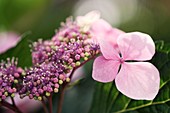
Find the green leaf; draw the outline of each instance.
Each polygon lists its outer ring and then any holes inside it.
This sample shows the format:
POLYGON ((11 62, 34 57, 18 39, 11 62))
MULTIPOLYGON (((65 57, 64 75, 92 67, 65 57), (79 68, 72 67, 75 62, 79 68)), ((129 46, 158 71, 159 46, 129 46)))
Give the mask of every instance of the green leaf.
POLYGON ((23 67, 27 66, 31 66, 32 63, 31 58, 31 54, 29 44, 31 44, 30 41, 31 41, 30 37, 31 33, 29 32, 25 32, 27 33, 24 33, 21 37, 22 40, 16 45, 17 46, 10 49, 6 52, 0 55, 0 59, 3 60, 5 60, 6 58, 10 58, 14 57, 19 59, 18 60, 19 66, 23 67))
POLYGON ((114 80, 112 83, 107 83, 105 84, 96 82, 95 91, 94 93, 92 105, 90 110, 89 113, 120 113, 124 112, 137 113, 144 113, 142 112, 149 113, 159 113, 157 112, 161 111, 161 113, 169 113, 170 111, 170 103, 169 105, 170 99, 170 44, 166 43, 165 43, 162 41, 157 41, 156 44, 156 53, 151 61, 158 69, 160 73, 161 81, 160 89, 158 94, 155 99, 151 101, 135 100, 129 98, 120 93, 115 86, 114 80))

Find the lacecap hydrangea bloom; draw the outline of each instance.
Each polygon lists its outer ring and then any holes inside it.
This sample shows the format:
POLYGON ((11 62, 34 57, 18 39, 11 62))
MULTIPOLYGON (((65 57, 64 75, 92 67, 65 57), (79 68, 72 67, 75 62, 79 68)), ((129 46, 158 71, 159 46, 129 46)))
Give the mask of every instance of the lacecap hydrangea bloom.
POLYGON ((17 59, 13 58, 11 60, 8 58, 7 57, 7 61, 1 61, 0 66, 0 101, 4 100, 8 97, 13 97, 11 98, 15 97, 15 93, 18 93, 20 88, 20 82, 22 82, 22 77, 23 69, 21 67, 17 67, 18 62, 17 59))
POLYGON ((53 36, 51 40, 44 40, 46 41, 41 40, 41 39, 31 45, 32 57, 33 67, 30 68, 26 70, 25 75, 23 82, 23 86, 20 92, 21 97, 29 96, 30 99, 35 99, 42 100, 43 95, 44 96, 49 96, 53 93, 57 93, 59 91, 59 87, 66 83, 70 81, 71 77, 70 76, 71 72, 81 66, 89 60, 96 56, 100 51, 99 49, 99 45, 95 43, 86 41, 93 38, 89 30, 85 31, 82 28, 82 27, 77 24, 77 22, 72 20, 72 18, 68 18, 66 22, 61 24, 62 25, 60 29, 56 32, 55 36, 53 36))
POLYGON ((69 18, 66 23, 62 23, 62 27, 57 31, 55 36, 53 36, 52 40, 46 41, 39 40, 38 42, 33 43, 32 48, 32 54, 33 64, 39 64, 43 62, 55 62, 57 63, 58 61, 66 65, 70 68, 73 68, 80 65, 82 62, 86 61, 91 57, 99 53, 99 48, 98 44, 91 42, 86 41, 89 39, 92 39, 93 36, 91 35, 90 31, 82 31, 81 27, 77 25, 77 22, 71 20, 73 19, 69 18))
POLYGON ((152 39, 149 35, 143 33, 137 32, 125 33, 118 30, 115 31, 106 21, 102 20, 98 20, 93 26, 93 32, 96 37, 98 42, 100 46, 101 52, 103 56, 99 56, 99 57, 95 59, 93 67, 93 73, 92 75, 94 79, 100 82, 105 82, 103 83, 111 82, 115 79, 116 86, 119 91, 125 95, 133 99, 140 100, 140 99, 149 100, 153 100, 157 94, 159 89, 160 81, 159 71, 157 69, 154 65, 148 62, 147 61, 147 60, 151 60, 155 52, 155 47, 154 43, 152 39))
MULTIPOLYGON (((54 93, 57 93, 61 90, 58 109, 58 112, 61 112, 64 93, 65 89, 69 84, 70 81, 73 80, 73 74, 78 68, 82 66, 90 60, 95 58, 100 52, 103 55, 98 57, 94 60, 92 76, 94 80, 105 83, 115 81, 116 86, 119 91, 130 98, 138 100, 153 100, 157 94, 159 89, 160 81, 159 71, 157 69, 154 65, 148 62, 148 60, 151 60, 155 52, 155 45, 151 37, 144 33, 136 32, 126 33, 118 29, 112 27, 104 20, 100 18, 100 13, 97 11, 93 11, 88 13, 84 16, 78 16, 75 20, 75 22, 72 18, 68 18, 65 23, 63 22, 61 23, 61 27, 57 30, 55 35, 50 39, 44 41, 40 39, 30 45, 32 54, 32 66, 28 68, 23 69, 17 66, 18 60, 13 58, 6 61, 2 61, 0 64, 0 104, 16 112, 21 112, 18 108, 13 99, 16 93, 20 95, 21 99, 27 96, 31 99, 39 100, 43 103, 45 112, 49 112, 45 107, 45 103, 44 99, 49 102, 49 111, 52 112, 52 97, 54 93), (12 103, 8 103, 7 97, 11 97, 12 103)), ((13 47, 21 40, 17 36, 11 39, 12 46, 8 45, 4 46, 4 48, 0 49, 0 54, 4 52, 9 48, 13 47)))

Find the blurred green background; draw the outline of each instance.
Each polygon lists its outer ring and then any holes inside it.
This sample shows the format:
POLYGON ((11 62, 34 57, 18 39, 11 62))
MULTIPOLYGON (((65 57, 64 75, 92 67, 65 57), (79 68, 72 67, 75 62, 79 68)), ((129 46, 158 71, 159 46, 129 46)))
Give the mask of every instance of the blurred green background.
POLYGON ((139 31, 147 33, 151 35, 155 39, 162 39, 170 42, 169 25, 170 27, 170 14, 169 9, 170 1, 168 0, 110 0, 0 0, 0 31, 15 31, 21 34, 27 31, 31 31, 34 36, 30 40, 35 39, 40 37, 46 39, 44 38, 49 38, 54 34, 54 30, 59 26, 61 21, 64 21, 66 17, 73 15, 73 16, 82 15, 92 10, 98 10, 102 12, 102 17, 109 21, 114 27, 117 27, 127 32, 132 31, 139 31))
MULTIPOLYGON (((102 17, 112 24, 114 28, 115 26, 127 32, 136 31, 147 33, 155 40, 163 40, 166 42, 170 41, 170 0, 0 0, 0 32, 8 32, 13 31, 20 35, 24 35, 23 40, 18 44, 16 48, 13 48, 8 51, 0 56, 0 59, 5 59, 3 58, 15 56, 19 58, 19 65, 23 67, 27 66, 31 66, 31 55, 29 46, 30 42, 35 41, 40 38, 45 39, 49 39, 55 34, 55 30, 59 27, 61 22, 65 21, 68 16, 72 16, 75 17, 79 15, 83 15, 92 10, 100 10, 102 17)), ((81 80, 81 82, 74 87, 76 88, 67 91, 66 96, 63 113, 87 113, 90 108, 92 98, 94 89, 94 82, 91 78, 91 68, 92 64, 87 64, 85 70, 86 79, 81 80), (78 99, 77 103, 72 104, 72 103, 78 99), (87 89, 82 91, 81 89, 87 89)))

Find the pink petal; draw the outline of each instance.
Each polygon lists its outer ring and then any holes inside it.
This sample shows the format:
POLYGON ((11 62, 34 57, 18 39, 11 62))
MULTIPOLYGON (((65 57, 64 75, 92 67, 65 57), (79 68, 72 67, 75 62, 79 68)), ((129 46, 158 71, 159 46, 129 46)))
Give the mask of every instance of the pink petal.
POLYGON ((74 82, 83 78, 85 73, 84 74, 84 69, 85 68, 81 67, 79 68, 75 71, 71 80, 71 82, 74 82))
POLYGON ((100 18, 100 12, 96 10, 92 11, 88 13, 83 17, 87 17, 85 18, 89 19, 89 21, 94 22, 100 18))
MULTIPOLYGON (((37 101, 32 99, 32 100, 27 97, 26 97, 22 99, 19 97, 19 94, 16 94, 14 99, 16 104, 19 108, 19 109, 25 113, 29 113, 35 111, 33 112, 37 111, 34 109, 40 109, 38 108, 42 107, 42 105, 40 101, 37 101)), ((15 113, 10 110, 6 110, 6 112, 4 113, 15 113)), ((7 98, 7 102, 11 103, 11 99, 9 98, 7 98)))
POLYGON ((112 44, 113 44, 114 47, 117 47, 117 39, 119 35, 124 34, 124 32, 118 29, 114 28, 112 28, 112 26, 104 20, 102 19, 99 20, 93 23, 91 29, 94 36, 99 40, 102 38, 105 40, 106 40, 112 44))
POLYGON ((113 81, 118 71, 119 67, 119 62, 112 60, 106 60, 103 56, 99 56, 99 57, 95 59, 93 66, 93 70, 92 75, 93 79, 100 82, 104 82, 104 83, 113 81))
POLYGON ((17 45, 17 43, 21 40, 21 36, 20 38, 17 34, 10 32, 3 32, 1 33, 0 34, 0 54, 4 53, 4 52, 13 47, 17 45))
POLYGON ((102 39, 98 40, 98 44, 99 42, 101 52, 106 59, 118 60, 119 58, 119 54, 117 50, 116 49, 115 47, 114 49, 114 45, 113 45, 109 42, 107 40, 100 38, 102 39))
POLYGON ((127 62, 123 63, 121 68, 120 71, 116 77, 115 81, 116 83, 117 89, 122 93, 130 98, 138 100, 153 100, 157 94, 159 89, 160 82, 160 78, 159 73, 156 67, 150 63, 146 62, 133 62, 125 63, 127 62))
POLYGON ((117 38, 120 34, 124 34, 124 32, 117 29, 113 29, 107 22, 101 19, 97 21, 93 24, 91 29, 92 33, 96 39, 100 46, 101 51, 103 55, 106 59, 112 59, 116 60, 119 56, 118 52, 119 52, 117 44, 117 38))
POLYGON ((93 11, 92 11, 83 16, 78 16, 76 19, 77 23, 80 24, 84 23, 85 22, 86 24, 87 20, 89 22, 93 22, 99 19, 100 17, 100 12, 95 10, 93 11))
POLYGON ((120 35, 117 41, 118 45, 122 55, 123 59, 128 60, 139 60, 141 61, 146 60, 150 60, 153 56, 155 52, 155 45, 152 39, 149 35, 143 33, 137 32, 131 32, 133 33, 128 33, 120 35))
POLYGON ((96 11, 92 11, 88 13, 84 16, 78 16, 76 19, 76 21, 78 26, 83 27, 83 28, 85 31, 89 30, 92 24, 100 18, 100 12, 96 11))

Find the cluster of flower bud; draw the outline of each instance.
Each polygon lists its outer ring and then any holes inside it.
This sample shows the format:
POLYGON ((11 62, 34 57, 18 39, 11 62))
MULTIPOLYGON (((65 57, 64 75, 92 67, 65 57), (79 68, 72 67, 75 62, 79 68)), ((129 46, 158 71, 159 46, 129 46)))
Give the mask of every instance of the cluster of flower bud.
POLYGON ((43 41, 42 39, 39 39, 38 42, 35 42, 31 45, 30 45, 32 49, 31 52, 32 50, 32 62, 34 65, 43 63, 44 62, 50 62, 51 60, 51 56, 56 52, 55 48, 59 47, 50 40, 43 41))
POLYGON ((38 63, 39 64, 43 62, 55 62, 62 61, 63 65, 65 65, 70 69, 71 69, 77 66, 81 65, 82 62, 86 61, 91 57, 99 53, 99 47, 97 44, 90 42, 86 41, 91 38, 93 38, 92 37, 89 31, 84 32, 81 29, 76 23, 69 19, 68 20, 65 24, 63 23, 61 28, 60 29, 52 39, 53 40, 44 41, 40 40, 37 42, 33 43, 32 48, 32 56, 33 62, 34 64, 38 63))
POLYGON ((82 63, 87 61, 90 58, 99 53, 99 46, 96 44, 85 41, 92 37, 91 36, 90 32, 86 31, 87 32, 81 31, 80 27, 74 22, 72 20, 68 19, 66 23, 62 23, 62 26, 56 34, 52 39, 53 40, 45 40, 47 41, 38 40, 38 42, 34 42, 31 47, 32 49, 32 61, 34 65, 33 67, 27 70, 26 71, 26 75, 24 78, 23 86, 20 92, 21 97, 29 96, 30 99, 34 98, 35 99, 42 100, 43 95, 44 96, 50 96, 52 92, 57 93, 59 90, 59 86, 65 82, 69 82, 70 80, 69 75, 68 75, 74 68, 79 67, 82 63))
POLYGON ((63 73, 65 68, 64 68, 62 64, 58 64, 53 62, 48 63, 44 62, 43 63, 34 67, 30 68, 26 70, 26 74, 23 81, 23 86, 20 91, 20 97, 22 98, 26 96, 29 96, 30 99, 41 100, 43 99, 43 96, 47 96, 46 97, 50 96, 53 92, 56 93, 59 91, 59 87, 65 82, 69 82, 71 80, 64 74, 66 73, 63 73))
POLYGON ((82 63, 86 61, 90 58, 99 53, 99 46, 97 44, 90 42, 86 41, 91 38, 93 38, 92 37, 89 31, 83 32, 80 27, 76 25, 73 21, 71 26, 71 21, 72 20, 68 21, 69 25, 69 27, 67 23, 63 25, 63 29, 62 27, 59 31, 52 39, 53 42, 56 43, 60 42, 60 51, 64 52, 63 53, 61 58, 70 69, 74 68, 78 66, 82 63))
POLYGON ((0 66, 0 88, 1 86, 0 93, 0 100, 5 99, 8 95, 14 96, 14 93, 19 92, 21 98, 27 96, 31 99, 42 100, 44 96, 47 97, 53 94, 58 92, 61 85, 66 83, 70 81, 69 74, 76 68, 80 66, 99 53, 99 45, 87 40, 92 38, 92 34, 88 31, 84 31, 78 26, 76 22, 75 22, 70 19, 68 19, 65 24, 63 22, 61 27, 54 37, 50 40, 44 41, 40 39, 36 42, 31 45, 32 59, 33 66, 23 71, 21 68, 16 68, 17 62, 13 58, 10 62, 9 58, 7 62, 2 62, 0 66))
POLYGON ((15 93, 17 93, 20 86, 19 85, 20 82, 22 82, 22 77, 23 69, 19 67, 17 67, 18 62, 17 59, 13 58, 11 60, 8 58, 7 57, 7 61, 1 61, 0 66, 0 101, 1 101, 7 98, 8 96, 13 97, 15 96, 15 93))

